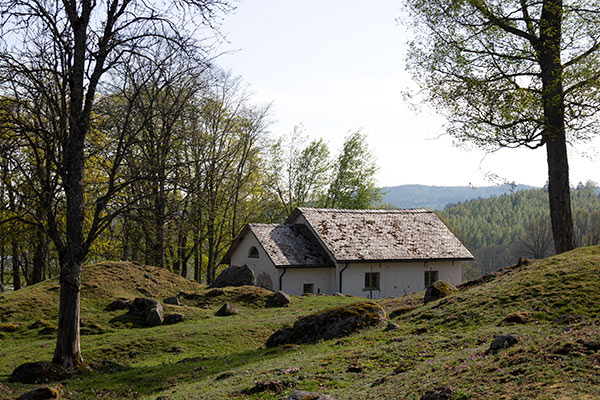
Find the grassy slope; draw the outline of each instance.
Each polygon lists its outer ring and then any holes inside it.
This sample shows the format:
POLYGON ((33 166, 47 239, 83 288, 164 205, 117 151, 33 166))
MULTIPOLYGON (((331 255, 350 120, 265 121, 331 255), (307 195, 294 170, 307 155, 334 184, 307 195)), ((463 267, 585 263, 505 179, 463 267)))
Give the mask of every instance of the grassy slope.
MULTIPOLYGON (((273 331, 307 313, 340 304, 355 302, 357 298, 322 296, 294 298, 292 306, 284 309, 263 308, 262 301, 267 292, 252 288, 227 289, 226 297, 240 307, 240 315, 219 318, 212 316, 224 299, 184 300, 185 307, 165 306, 166 312, 182 312, 188 319, 179 325, 142 328, 122 312, 106 312, 102 309, 113 297, 138 297, 138 288, 145 288, 158 299, 184 292, 206 293, 205 288, 155 268, 111 263, 88 267, 83 280, 94 285, 83 288, 82 318, 99 326, 88 330, 104 333, 82 336, 83 356, 88 360, 112 360, 118 364, 88 376, 80 376, 64 383, 70 399, 108 398, 130 398, 155 399, 160 395, 168 395, 170 399, 214 399, 241 398, 280 399, 284 395, 267 392, 247 394, 257 380, 280 380, 292 387, 329 393, 338 399, 382 399, 397 398, 418 399, 427 389, 448 384, 472 399, 600 399, 600 332, 598 328, 600 303, 600 247, 581 249, 507 272, 492 281, 461 292, 444 300, 419 307, 395 319, 401 329, 388 332, 376 327, 342 339, 307 345, 265 349, 263 343, 273 331), (519 337, 519 344, 496 355, 484 355, 494 335, 507 333, 519 337), (498 326, 499 321, 511 312, 531 312, 533 322, 525 325, 498 326), (584 314, 588 318, 566 329, 551 322, 563 313, 584 314), (298 372, 281 375, 279 369, 299 366, 298 372), (350 365, 363 367, 361 373, 346 372, 350 365), (194 307, 209 302, 210 309, 194 307), (177 362, 190 357, 197 358, 187 363, 177 362)), ((2 332, 0 352, 0 398, 11 398, 31 386, 5 383, 12 369, 22 362, 50 358, 54 342, 54 335, 25 328, 39 318, 55 321, 57 281, 49 281, 9 295, 0 301, 0 324, 18 323, 17 332, 2 332)), ((407 303, 415 303, 421 294, 398 299, 387 299, 380 302, 389 312, 407 303)))

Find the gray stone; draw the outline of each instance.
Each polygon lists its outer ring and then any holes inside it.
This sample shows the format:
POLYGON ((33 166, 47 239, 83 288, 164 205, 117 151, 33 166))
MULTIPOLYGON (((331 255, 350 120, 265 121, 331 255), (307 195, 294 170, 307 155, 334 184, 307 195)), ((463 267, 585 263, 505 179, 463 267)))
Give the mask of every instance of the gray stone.
POLYGON ((317 393, 316 393, 294 390, 287 398, 286 400, 301 400, 305 399, 316 400, 335 400, 334 398, 328 395, 317 393))
POLYGON ((149 308, 146 313, 144 317, 144 324, 151 327, 161 325, 164 321, 162 304, 161 306, 158 302, 157 306, 149 308))
POLYGON ((148 310, 152 308, 156 308, 160 304, 157 300, 149 298, 135 298, 131 304, 129 308, 129 313, 135 315, 141 316, 145 316, 148 310))
POLYGON ((225 294, 225 292, 221 289, 217 289, 214 289, 207 292, 206 295, 208 297, 217 297, 225 294))
POLYGON ((239 286, 249 285, 253 286, 256 282, 254 272, 246 264, 241 266, 231 266, 222 271, 220 275, 216 278, 214 283, 213 283, 212 287, 216 287, 239 286))
POLYGON ((156 326, 162 324, 164 319, 163 314, 163 308, 161 304, 157 300, 148 298, 136 298, 132 303, 129 309, 129 313, 135 315, 142 316, 144 319, 144 324, 147 326, 156 326))
POLYGON ((508 348, 518 343, 518 339, 511 335, 500 335, 493 340, 489 348, 485 353, 497 354, 500 350, 508 348))
POLYGON ((289 344, 313 343, 322 339, 329 339, 346 336, 363 328, 376 325, 385 321, 386 314, 382 307, 375 303, 369 302, 365 302, 337 307, 299 318, 291 327, 285 327, 275 332, 266 342, 266 347, 289 344))
POLYGON ((288 306, 291 302, 291 298, 285 293, 283 291, 279 291, 275 293, 268 299, 268 305, 272 307, 284 307, 288 306))
POLYGON ((384 331, 390 331, 398 329, 400 327, 397 324, 390 322, 389 321, 384 331))
POLYGON ((182 314, 176 313, 171 313, 173 314, 169 314, 165 315, 163 323, 166 325, 170 325, 182 322, 184 320, 184 316, 182 314))
POLYGON ((451 388, 447 387, 438 387, 434 389, 427 391, 419 400, 451 400, 454 392, 451 388))
POLYGON ((107 311, 111 311, 128 309, 131 305, 131 300, 126 298, 117 298, 119 299, 115 300, 109 304, 106 308, 107 311))
POLYGON ((165 304, 174 305, 180 306, 181 304, 178 298, 174 296, 173 297, 169 297, 164 299, 164 302, 165 304))
POLYGON ((231 315, 238 314, 238 310, 236 306, 230 303, 225 303, 215 314, 215 316, 227 316, 231 315))
POLYGON ((59 389, 52 387, 40 387, 42 388, 37 388, 27 392, 18 397, 17 400, 51 400, 60 398, 60 393, 59 389))

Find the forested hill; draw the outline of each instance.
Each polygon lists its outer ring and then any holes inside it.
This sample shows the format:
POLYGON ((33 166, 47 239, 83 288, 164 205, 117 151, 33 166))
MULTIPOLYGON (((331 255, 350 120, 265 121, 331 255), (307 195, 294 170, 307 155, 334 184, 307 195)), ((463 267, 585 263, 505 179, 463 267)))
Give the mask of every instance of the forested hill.
MULTIPOLYGON (((472 200, 448 206, 438 213, 454 233, 469 249, 475 255, 475 262, 465 270, 465 278, 473 278, 515 263, 519 257, 542 258, 553 254, 553 248, 550 225, 548 202, 548 194, 542 189, 529 189, 484 199, 472 200)), ((591 183, 572 189, 572 205, 575 228, 576 242, 578 246, 586 246, 600 244, 600 199, 598 189, 591 183)))
POLYGON ((447 204, 453 204, 479 198, 483 199, 508 193, 536 188, 532 186, 522 185, 512 185, 508 184, 497 186, 474 187, 470 186, 431 186, 411 184, 382 188, 383 198, 384 203, 396 208, 416 208, 423 207, 435 210, 442 210, 447 204))

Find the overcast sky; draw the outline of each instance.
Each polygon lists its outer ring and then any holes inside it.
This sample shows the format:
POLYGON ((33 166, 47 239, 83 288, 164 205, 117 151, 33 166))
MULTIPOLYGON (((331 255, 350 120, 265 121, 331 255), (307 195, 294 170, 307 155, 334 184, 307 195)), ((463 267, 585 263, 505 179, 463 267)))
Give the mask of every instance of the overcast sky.
MULTIPOLYGON (((431 111, 414 112, 403 98, 402 92, 414 85, 405 69, 405 44, 411 29, 396 20, 402 13, 400 0, 380 0, 369 2, 354 0, 240 0, 235 13, 226 17, 222 29, 229 42, 222 49, 231 51, 218 59, 218 63, 243 78, 253 93, 256 103, 271 103, 272 133, 275 137, 291 132, 295 125, 302 124, 310 137, 324 139, 336 153, 348 133, 360 129, 368 135, 368 142, 380 168, 377 177, 380 186, 408 184, 484 186, 506 181, 541 186, 547 181, 545 150, 518 150, 506 149, 487 155, 483 151, 453 147, 451 138, 444 136, 444 119, 431 111)), ((570 149, 571 185, 590 179, 600 183, 600 138, 593 142, 570 149)))

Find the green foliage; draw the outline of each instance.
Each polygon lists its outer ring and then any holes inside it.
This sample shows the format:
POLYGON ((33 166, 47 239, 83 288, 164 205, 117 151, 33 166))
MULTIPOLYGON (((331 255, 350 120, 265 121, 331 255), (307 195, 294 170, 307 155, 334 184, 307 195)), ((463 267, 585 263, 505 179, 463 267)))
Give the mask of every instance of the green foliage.
POLYGON ((307 139, 302 126, 296 126, 291 134, 281 137, 272 144, 267 155, 269 168, 269 173, 267 185, 281 203, 283 209, 281 215, 282 219, 291 213, 295 208, 315 204, 325 193, 331 165, 329 149, 323 139, 313 140, 306 144, 307 139))
POLYGON ((322 202, 326 207, 335 208, 358 209, 366 209, 371 208, 380 201, 382 197, 380 189, 376 187, 374 176, 377 170, 376 164, 367 144, 365 135, 358 130, 346 138, 340 153, 334 164, 334 170, 331 183, 326 198, 322 202))
POLYGON ((544 56, 554 51, 553 55, 562 58, 561 72, 554 77, 563 80, 564 90, 558 97, 564 96, 566 126, 571 138, 587 138, 598 133, 597 108, 600 103, 598 91, 600 84, 600 54, 596 45, 599 39, 600 18, 595 0, 583 0, 555 2, 485 0, 481 1, 420 0, 408 0, 407 5, 411 27, 416 33, 410 47, 407 66, 423 90, 424 98, 447 116, 449 123, 448 132, 460 141, 473 143, 484 148, 527 146, 534 147, 544 144, 544 131, 547 122, 543 116, 544 101, 548 104, 563 100, 549 98, 548 86, 543 88, 543 69, 548 61, 544 56), (542 16, 542 6, 553 3, 562 9, 562 24, 557 32, 549 34, 548 14, 542 16), (562 34, 562 49, 554 49, 551 38, 562 34))

